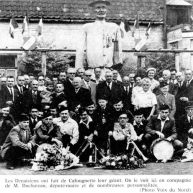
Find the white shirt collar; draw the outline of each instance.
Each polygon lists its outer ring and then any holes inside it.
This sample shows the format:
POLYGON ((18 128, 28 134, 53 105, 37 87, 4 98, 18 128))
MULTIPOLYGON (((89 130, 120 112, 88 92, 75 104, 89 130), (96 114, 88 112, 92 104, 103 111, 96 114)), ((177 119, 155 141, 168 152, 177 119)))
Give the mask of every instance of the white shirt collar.
MULTIPOLYGON (((133 125, 138 125, 134 119, 133 125)), ((140 124, 141 125, 143 125, 142 121, 140 124)))
MULTIPOLYGON (((164 120, 161 120, 161 117, 159 113, 158 118, 158 119, 162 121, 164 120)), ((164 121, 165 123, 165 121, 169 120, 169 117, 167 117, 164 121)))
POLYGON ((85 124, 85 122, 83 122, 81 118, 80 123, 82 123, 86 125, 88 126, 91 121, 92 123, 92 119, 89 115, 88 118, 88 122, 85 124))

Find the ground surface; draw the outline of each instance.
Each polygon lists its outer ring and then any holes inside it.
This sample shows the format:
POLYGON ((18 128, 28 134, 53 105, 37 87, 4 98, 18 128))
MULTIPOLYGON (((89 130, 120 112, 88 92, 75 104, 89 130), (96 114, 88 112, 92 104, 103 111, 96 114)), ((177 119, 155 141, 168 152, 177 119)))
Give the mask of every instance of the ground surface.
POLYGON ((59 171, 51 171, 35 172, 30 170, 31 167, 28 166, 15 168, 15 170, 7 170, 5 167, 6 163, 0 163, 0 175, 169 175, 193 175, 193 162, 184 163, 176 162, 172 162, 168 163, 148 163, 145 168, 143 168, 132 170, 115 170, 99 169, 89 168, 85 166, 80 168, 76 168, 67 170, 59 171))

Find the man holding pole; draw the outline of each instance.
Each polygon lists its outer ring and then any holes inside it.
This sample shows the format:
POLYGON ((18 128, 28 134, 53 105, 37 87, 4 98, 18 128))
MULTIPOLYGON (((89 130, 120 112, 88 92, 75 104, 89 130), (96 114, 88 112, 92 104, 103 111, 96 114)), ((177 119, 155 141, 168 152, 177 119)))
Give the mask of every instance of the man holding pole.
POLYGON ((96 15, 96 19, 95 22, 86 24, 83 27, 81 38, 79 45, 77 49, 75 68, 83 68, 84 52, 86 49, 86 58, 88 66, 88 69, 92 69, 93 73, 95 68, 101 68, 102 74, 102 78, 108 68, 109 69, 114 65, 122 63, 121 52, 121 34, 120 29, 118 25, 114 23, 108 22, 105 20, 107 12, 107 8, 110 4, 110 2, 105 0, 97 0, 99 1, 94 1, 88 5, 92 7, 96 15))

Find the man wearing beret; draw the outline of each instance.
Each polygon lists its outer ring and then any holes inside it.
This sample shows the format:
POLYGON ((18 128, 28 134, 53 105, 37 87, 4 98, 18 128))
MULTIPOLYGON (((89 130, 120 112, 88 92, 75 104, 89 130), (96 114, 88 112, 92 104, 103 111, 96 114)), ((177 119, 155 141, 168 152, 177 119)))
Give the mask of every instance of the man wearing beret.
POLYGON ((173 119, 169 118, 169 106, 165 104, 164 104, 160 106, 159 110, 160 110, 159 114, 151 117, 146 127, 146 133, 144 137, 145 140, 147 145, 150 147, 153 141, 158 138, 164 138, 171 142, 176 150, 180 150, 181 149, 183 145, 182 142, 177 139, 177 134, 176 129, 175 122, 173 119))
POLYGON ((19 124, 12 128, 3 145, 1 155, 4 160, 7 161, 7 169, 14 169, 17 163, 17 161, 24 157, 27 158, 32 158, 34 155, 34 147, 35 145, 34 140, 32 137, 29 126, 29 117, 25 114, 21 114, 19 118, 19 124))
POLYGON ((75 64, 76 68, 83 68, 84 49, 86 52, 86 58, 88 65, 89 69, 101 68, 102 72, 102 78, 107 69, 110 68, 115 64, 119 64, 122 63, 121 52, 122 51, 121 46, 121 34, 119 26, 117 24, 110 22, 106 22, 105 20, 107 12, 107 8, 110 4, 110 2, 105 0, 99 0, 91 3, 89 5, 94 11, 96 15, 96 21, 92 23, 85 24, 83 27, 81 38, 79 42, 79 45, 77 49, 76 58, 76 62, 75 64))
POLYGON ((51 144, 55 143, 59 146, 62 146, 62 141, 61 143, 62 136, 60 132, 60 127, 53 123, 53 118, 50 113, 51 112, 44 112, 42 119, 36 126, 35 131, 35 139, 37 144, 39 145, 43 143, 47 143, 51 144))

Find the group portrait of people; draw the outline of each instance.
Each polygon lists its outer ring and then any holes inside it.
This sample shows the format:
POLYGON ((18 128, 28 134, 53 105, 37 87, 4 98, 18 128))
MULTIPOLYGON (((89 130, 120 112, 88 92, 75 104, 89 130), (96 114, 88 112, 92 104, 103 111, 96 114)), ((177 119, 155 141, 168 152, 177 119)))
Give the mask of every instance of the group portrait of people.
MULTIPOLYGON (((146 158, 150 161, 156 161, 151 149, 156 140, 165 140, 174 147, 173 159, 180 159, 188 145, 193 144, 191 140, 193 136, 193 73, 191 69, 186 69, 182 72, 175 69, 163 69, 161 77, 155 78, 157 73, 155 68, 149 67, 146 71, 146 75, 142 77, 134 71, 122 77, 116 69, 116 65, 122 64, 121 49, 121 45, 120 40, 123 34, 118 25, 105 20, 110 2, 105 0, 98 0, 89 4, 93 9, 96 15, 96 21, 84 25, 81 36, 81 40, 76 53, 75 67, 70 67, 65 71, 61 71, 56 75, 49 77, 41 73, 37 74, 20 74, 16 77, 10 76, 5 76, 1 77, 0 86, 0 144, 1 160, 7 162, 6 169, 14 169, 23 157, 30 159, 34 158, 38 146, 45 143, 58 145, 60 147, 64 147, 71 152, 79 157, 81 163, 85 163, 89 162, 89 158, 93 152, 92 147, 85 148, 86 142, 96 145, 100 153, 97 155, 98 159, 109 154, 115 155, 128 154, 133 154, 132 147, 129 142, 133 142, 146 158), (87 67, 84 66, 84 58, 86 54, 87 67)), ((137 156, 141 156, 138 150, 137 156)))

